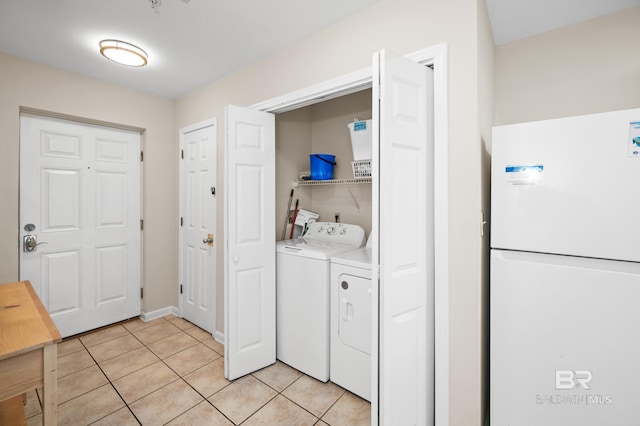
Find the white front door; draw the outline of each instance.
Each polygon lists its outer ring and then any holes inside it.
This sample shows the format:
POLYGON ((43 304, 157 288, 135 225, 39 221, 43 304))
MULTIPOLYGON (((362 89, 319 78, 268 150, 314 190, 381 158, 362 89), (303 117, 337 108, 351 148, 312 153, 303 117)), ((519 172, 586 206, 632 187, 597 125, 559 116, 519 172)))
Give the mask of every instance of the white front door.
POLYGON ((374 265, 377 256, 380 267, 379 282, 379 328, 378 369, 374 371, 374 377, 379 370, 378 385, 373 394, 378 393, 378 412, 372 415, 385 425, 428 425, 434 423, 434 314, 433 173, 433 70, 403 57, 395 56, 391 59, 383 51, 374 55, 374 135, 379 136, 379 141, 374 136, 374 200, 380 208, 374 215, 374 229, 378 226, 378 239, 374 248, 374 265))
POLYGON ((181 156, 181 178, 180 251, 180 294, 181 316, 212 334, 215 330, 216 253, 217 241, 214 234, 216 227, 216 189, 217 153, 216 133, 217 127, 214 120, 183 128, 180 132, 181 156))
POLYGON ((65 337, 140 315, 140 240, 140 133, 38 116, 22 115, 21 120, 20 156, 20 280, 30 280, 61 333, 65 337))
POLYGON ((225 253, 225 377, 232 380, 274 363, 276 354, 275 248, 275 120, 272 114, 229 105, 226 109, 225 227, 226 248, 225 253))

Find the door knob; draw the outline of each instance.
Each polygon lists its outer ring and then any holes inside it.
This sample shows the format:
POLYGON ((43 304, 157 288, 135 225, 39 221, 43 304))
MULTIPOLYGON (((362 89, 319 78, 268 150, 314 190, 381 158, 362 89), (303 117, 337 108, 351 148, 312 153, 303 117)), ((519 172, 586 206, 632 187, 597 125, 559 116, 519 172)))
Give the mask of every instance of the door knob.
POLYGON ((203 243, 208 245, 209 246, 213 246, 214 239, 213 234, 208 234, 207 238, 205 239, 203 239, 203 243))
POLYGON ((43 244, 49 244, 46 242, 37 243, 37 236, 35 235, 25 235, 23 238, 23 251, 26 252, 34 252, 37 250, 37 246, 43 244))

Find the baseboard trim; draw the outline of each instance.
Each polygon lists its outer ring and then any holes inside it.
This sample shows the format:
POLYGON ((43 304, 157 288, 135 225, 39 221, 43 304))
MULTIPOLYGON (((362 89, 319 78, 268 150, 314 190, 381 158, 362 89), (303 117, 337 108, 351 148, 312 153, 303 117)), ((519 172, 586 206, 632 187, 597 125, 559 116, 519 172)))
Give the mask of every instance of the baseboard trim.
POLYGON ((154 311, 148 312, 141 312, 140 318, 145 322, 147 322, 171 314, 177 317, 179 316, 179 312, 177 307, 173 306, 167 306, 169 307, 162 308, 154 311))
POLYGON ((212 335, 215 340, 224 345, 225 341, 225 338, 223 333, 218 331, 215 331, 212 335))
MULTIPOLYGON (((148 322, 155 319, 160 318, 167 315, 173 315, 180 318, 179 311, 178 307, 174 306, 170 306, 153 311, 149 312, 141 312, 140 317, 144 322, 148 322)), ((224 344, 225 340, 224 334, 218 330, 211 334, 213 338, 220 343, 224 344)))

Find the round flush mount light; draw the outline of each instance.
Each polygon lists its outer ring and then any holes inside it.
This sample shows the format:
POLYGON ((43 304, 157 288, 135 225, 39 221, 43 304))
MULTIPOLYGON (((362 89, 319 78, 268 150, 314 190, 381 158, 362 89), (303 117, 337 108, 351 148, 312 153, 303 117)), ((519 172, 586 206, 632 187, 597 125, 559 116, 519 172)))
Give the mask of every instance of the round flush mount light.
POLYGON ((141 67, 146 66, 148 57, 145 51, 134 45, 123 41, 111 39, 106 39, 99 42, 100 50, 101 55, 114 62, 124 65, 135 67, 141 67))

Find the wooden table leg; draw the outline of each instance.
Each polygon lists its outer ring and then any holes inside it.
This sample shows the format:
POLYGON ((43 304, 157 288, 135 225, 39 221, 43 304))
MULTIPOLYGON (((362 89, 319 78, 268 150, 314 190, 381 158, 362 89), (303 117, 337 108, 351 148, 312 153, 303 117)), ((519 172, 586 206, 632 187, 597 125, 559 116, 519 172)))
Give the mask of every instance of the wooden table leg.
POLYGON ((43 384, 43 426, 55 426, 57 423, 57 344, 54 343, 43 348, 43 364, 44 369, 43 384))

